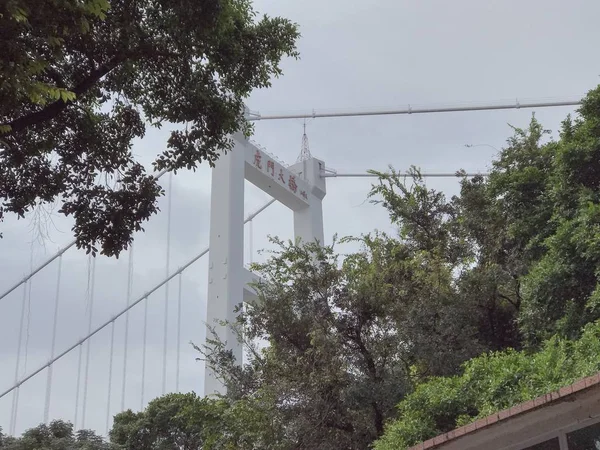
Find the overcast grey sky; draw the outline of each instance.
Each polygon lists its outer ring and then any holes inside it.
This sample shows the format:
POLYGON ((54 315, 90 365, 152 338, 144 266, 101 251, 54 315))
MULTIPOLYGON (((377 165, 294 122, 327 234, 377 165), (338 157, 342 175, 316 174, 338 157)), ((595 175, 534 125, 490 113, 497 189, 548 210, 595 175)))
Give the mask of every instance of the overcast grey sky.
MULTIPOLYGON (((417 105, 574 96, 582 95, 599 84, 600 60, 595 56, 600 38, 600 3, 595 0, 504 0, 500 1, 462 0, 374 0, 367 2, 332 0, 255 0, 258 12, 287 17, 299 24, 302 35, 299 45, 301 60, 285 60, 283 77, 274 81, 272 89, 256 91, 247 102, 251 110, 266 113, 336 109, 387 108, 417 105)), ((310 120, 307 127, 312 153, 340 172, 360 172, 370 169, 384 170, 389 163, 402 170, 413 164, 427 171, 485 171, 512 131, 508 125, 527 126, 532 110, 497 111, 310 120), (464 144, 488 144, 468 149, 464 144)), ((58 265, 54 263, 39 274, 31 285, 31 294, 21 288, 0 302, 0 392, 13 383, 21 301, 30 298, 28 339, 24 339, 20 375, 28 373, 48 360, 58 265)), ((206 167, 194 173, 180 173, 173 179, 172 206, 171 269, 181 265, 208 245, 210 171, 206 167)), ((385 211, 365 201, 371 179, 329 179, 324 204, 325 236, 367 233, 376 229, 391 230, 385 211)), ((22 277, 31 265, 43 261, 71 239, 69 222, 55 215, 49 238, 42 247, 36 240, 29 221, 9 218, 2 226, 4 237, 0 242, 0 292, 22 277)), ((208 264, 205 258, 184 273, 182 285, 181 370, 180 389, 202 393, 203 370, 188 342, 202 342, 208 264)), ((73 249, 64 255, 62 275, 57 353, 75 342, 87 330, 87 256, 73 249)), ((167 207, 163 198, 161 215, 155 216, 135 241, 133 299, 137 299, 165 275, 167 207)), ((105 433, 110 345, 110 327, 92 339, 85 426, 105 433)), ((116 261, 98 257, 93 321, 96 326, 126 305, 128 254, 116 261)), ((165 292, 162 288, 148 300, 149 319, 146 400, 161 395, 163 323, 165 292)), ((257 122, 254 139, 283 160, 293 164, 301 148, 302 120, 257 122)), ((77 350, 55 365, 50 417, 74 421, 78 356, 77 350)), ((140 407, 143 304, 131 312, 127 384, 125 406, 136 409, 140 407)), ((17 433, 42 421, 46 380, 45 370, 21 388, 17 433)), ((266 234, 292 238, 292 213, 275 204, 254 221, 254 249, 267 247, 266 234)), ((119 320, 115 327, 111 414, 120 410, 123 363, 124 321, 119 320)), ((177 281, 170 284, 167 391, 175 390, 177 281)), ((152 130, 134 151, 147 162, 165 146, 165 131, 152 130)), ((573 107, 536 110, 538 119, 554 132, 573 107)), ((246 192, 246 213, 262 205, 269 198, 249 185, 246 192)), ((430 179, 427 184, 453 195, 459 186, 455 179, 430 179)), ((12 395, 0 399, 0 426, 8 430, 12 395)), ((84 403, 82 387, 78 404, 84 403)), ((83 425, 80 410, 77 426, 83 425)), ((86 361, 84 344, 82 368, 86 361)))

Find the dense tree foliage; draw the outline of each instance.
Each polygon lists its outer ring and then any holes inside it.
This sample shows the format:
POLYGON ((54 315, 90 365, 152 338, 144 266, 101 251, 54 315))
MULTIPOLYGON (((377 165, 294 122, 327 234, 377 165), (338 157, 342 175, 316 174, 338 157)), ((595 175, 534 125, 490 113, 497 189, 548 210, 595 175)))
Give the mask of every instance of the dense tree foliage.
POLYGON ((375 446, 375 450, 401 450, 475 420, 556 390, 586 376, 592 375, 600 371, 600 321, 586 326, 580 339, 574 341, 557 336, 546 341, 540 351, 532 354, 522 351, 518 352, 511 349, 482 355, 467 362, 461 375, 449 377, 435 377, 422 384, 398 405, 400 419, 389 424, 384 435, 375 446))
POLYGON ((151 401, 144 411, 136 413, 129 410, 115 416, 114 424, 110 433, 111 443, 121 449, 136 450, 180 449, 185 450, 238 450, 275 449, 281 440, 281 436, 270 434, 276 428, 261 408, 260 399, 242 400, 237 402, 200 398, 192 393, 188 394, 169 394, 151 401))
MULTIPOLYGON (((382 423, 398 418, 400 424, 412 424, 414 417, 393 406, 416 389, 415 403, 425 395, 432 395, 421 424, 412 431, 412 442, 558 385, 597 368, 596 358, 587 361, 592 365, 580 367, 576 348, 571 356, 568 340, 580 338, 582 327, 600 317, 598 305, 600 264, 600 87, 587 95, 576 119, 566 118, 557 141, 549 139, 549 132, 533 117, 527 129, 516 128, 493 166, 489 177, 462 178, 460 194, 450 198, 427 187, 416 168, 408 180, 393 170, 380 175, 369 196, 389 211, 391 221, 398 226, 398 237, 375 233, 358 238, 363 249, 338 261, 334 248, 280 243, 281 247, 266 264, 254 266, 261 276, 258 304, 248 306, 235 326, 251 350, 250 362, 243 367, 237 366, 221 341, 211 341, 212 349, 202 349, 209 365, 215 368, 228 386, 228 396, 237 400, 259 395, 274 402, 271 412, 284 429, 283 448, 365 448, 383 433, 382 423), (518 394, 497 392, 497 398, 462 391, 457 382, 480 376, 482 386, 495 384, 494 368, 510 362, 517 378, 527 371, 549 370, 548 377, 518 394), (574 358, 572 370, 551 369, 542 361, 554 357, 574 358), (514 350, 474 360, 461 379, 463 363, 477 356, 510 348, 514 350), (435 416, 437 393, 442 403, 448 400, 452 411, 440 411, 446 422, 435 416), (530 369, 524 368, 525 355, 541 350, 530 369), (256 341, 269 344, 264 347, 251 346, 256 341)), ((590 330, 580 345, 590 342, 590 330)))
POLYGON ((482 312, 478 337, 490 349, 536 345, 557 332, 575 338, 583 325, 600 317, 596 303, 600 295, 598 280, 600 257, 598 242, 600 234, 600 140, 600 88, 587 94, 576 120, 568 118, 563 122, 559 141, 544 142, 543 138, 548 132, 533 118, 528 129, 515 129, 515 134, 494 164, 489 178, 476 177, 462 180, 461 194, 447 201, 440 192, 427 191, 418 176, 414 185, 408 190, 396 174, 382 174, 383 183, 372 192, 381 195, 393 221, 398 222, 404 240, 420 251, 440 256, 443 262, 452 268, 461 301, 474 306, 482 312))
POLYGON ((273 414, 269 412, 272 402, 265 402, 258 397, 236 401, 217 399, 199 398, 195 393, 169 394, 151 401, 145 410, 136 413, 128 410, 115 415, 109 443, 88 429, 75 432, 71 423, 56 420, 47 425, 40 425, 27 431, 20 437, 4 436, 0 427, 0 450, 171 450, 175 449, 188 450, 242 450, 277 449, 284 448, 281 444, 285 440, 277 424, 272 420, 273 414))
MULTIPOLYGON (((303 247, 284 244, 268 263, 255 267, 270 283, 260 286, 260 300, 257 305, 247 308, 240 325, 246 342, 263 339, 268 341, 268 347, 262 350, 252 347, 251 364, 238 371, 232 361, 220 367, 226 359, 209 357, 208 363, 220 370, 233 398, 245 398, 257 395, 269 397, 279 406, 277 413, 286 430, 290 448, 329 448, 335 443, 338 448, 363 448, 382 431, 385 419, 389 418, 397 402, 406 392, 407 387, 397 381, 407 378, 408 362, 404 360, 393 316, 386 311, 394 297, 383 288, 374 293, 378 274, 371 265, 387 264, 382 240, 373 240, 366 243, 374 252, 346 259, 341 270, 330 247, 322 248, 314 244, 303 247), (353 279, 348 273, 369 270, 365 278, 353 279), (371 257, 377 261, 367 261, 371 257)), ((407 276, 408 268, 398 268, 407 276)))
POLYGON ((58 202, 61 213, 74 218, 77 246, 115 256, 131 242, 132 233, 157 210, 157 198, 162 192, 156 181, 131 153, 133 142, 144 136, 147 124, 159 127, 165 123, 174 126, 163 151, 154 162, 155 170, 195 169, 203 160, 212 165, 221 154, 231 148, 231 133, 251 131, 243 119, 243 101, 254 88, 269 86, 271 77, 281 74, 279 63, 285 55, 296 56, 295 43, 298 33, 295 25, 284 19, 264 17, 257 21, 250 0, 54 0, 50 1, 11 0, 0 3, 0 199, 0 221, 6 212, 23 215, 37 205, 58 202))
POLYGON ((75 433, 72 424, 58 420, 56 420, 47 425, 40 425, 34 428, 28 430, 19 438, 3 436, 0 428, 0 449, 5 450, 38 450, 42 449, 47 450, 116 450, 116 447, 106 442, 99 436, 89 430, 81 430, 75 433))
POLYGON ((414 380, 426 375, 450 373, 465 360, 480 353, 483 347, 476 340, 477 324, 468 318, 473 313, 463 308, 452 288, 452 272, 437 260, 416 252, 408 245, 383 234, 376 234, 360 238, 363 249, 339 262, 332 246, 323 247, 313 244, 299 246, 280 242, 281 247, 268 262, 254 266, 265 282, 257 285, 259 300, 255 305, 247 306, 236 327, 250 350, 250 364, 239 368, 218 341, 214 352, 206 352, 207 363, 217 371, 227 385, 230 399, 264 397, 274 401, 277 422, 283 424, 286 441, 283 448, 319 449, 364 449, 383 432, 384 422, 396 414, 395 404, 411 391, 414 380), (266 342, 268 346, 258 349, 252 342, 266 342))

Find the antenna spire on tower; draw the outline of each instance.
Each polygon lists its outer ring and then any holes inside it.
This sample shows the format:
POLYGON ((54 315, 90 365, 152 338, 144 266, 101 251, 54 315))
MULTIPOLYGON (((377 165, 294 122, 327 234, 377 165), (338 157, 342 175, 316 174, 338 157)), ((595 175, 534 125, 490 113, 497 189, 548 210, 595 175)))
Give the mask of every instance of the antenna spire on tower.
POLYGON ((303 130, 305 131, 303 133, 301 151, 299 157, 297 158, 297 162, 300 162, 308 160, 312 158, 310 151, 308 139, 306 132, 306 120, 304 120, 303 130))

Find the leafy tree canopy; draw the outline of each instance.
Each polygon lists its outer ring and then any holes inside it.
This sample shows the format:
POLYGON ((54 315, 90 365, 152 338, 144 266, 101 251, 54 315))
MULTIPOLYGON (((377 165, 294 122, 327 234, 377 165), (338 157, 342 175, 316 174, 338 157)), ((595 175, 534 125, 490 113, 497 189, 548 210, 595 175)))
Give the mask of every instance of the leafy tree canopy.
POLYGON ((282 448, 319 449, 364 449, 383 432, 384 422, 394 416, 396 403, 411 391, 413 381, 427 374, 448 374, 464 360, 481 352, 481 345, 472 338, 476 335, 476 323, 468 323, 469 311, 462 309, 451 287, 451 273, 436 260, 415 254, 404 244, 383 234, 376 234, 360 238, 362 250, 339 261, 332 246, 322 247, 315 244, 299 245, 277 241, 281 247, 266 263, 254 265, 264 282, 256 286, 260 297, 256 304, 247 306, 236 327, 250 352, 249 363, 240 368, 218 339, 212 340, 210 349, 201 349, 208 363, 226 383, 229 399, 243 399, 259 397, 272 402, 273 406, 268 412, 275 423, 283 424, 282 448), (266 342, 268 347, 257 347, 256 342, 266 342))
POLYGON ((544 140, 548 133, 534 117, 527 129, 514 128, 515 133, 493 164, 489 178, 477 177, 462 180, 460 195, 447 200, 441 192, 428 191, 418 176, 410 187, 395 173, 381 174, 381 183, 372 191, 390 212, 391 221, 398 223, 402 240, 416 250, 438 257, 451 269, 462 301, 488 313, 483 315, 478 337, 491 349, 537 345, 557 332, 570 337, 577 337, 583 325, 600 318, 598 306, 600 263, 598 240, 600 233, 600 87, 586 95, 575 121, 569 116, 563 123, 558 140, 544 140))
POLYGON ((269 435, 268 428, 273 424, 265 421, 267 417, 261 410, 261 403, 258 399, 233 402, 224 400, 216 400, 198 397, 193 393, 186 394, 169 394, 151 401, 143 412, 135 413, 129 410, 115 416, 114 424, 110 434, 111 442, 121 449, 140 450, 177 449, 188 450, 233 450, 274 449, 279 441, 278 437, 269 435))
POLYGON ((297 56, 295 45, 298 33, 295 25, 284 19, 265 17, 258 20, 249 0, 58 0, 40 2, 33 0, 8 0, 0 4, 0 185, 0 221, 6 213, 24 214, 40 204, 60 202, 60 213, 74 217, 77 246, 115 256, 131 242, 132 233, 157 210, 156 202, 162 191, 156 181, 131 154, 132 143, 144 136, 147 124, 159 127, 164 123, 175 124, 164 150, 154 161, 155 170, 195 169, 203 160, 213 165, 221 153, 231 148, 230 134, 240 131, 247 133, 251 130, 243 119, 243 101, 253 89, 269 86, 271 77, 281 75, 279 64, 285 55, 297 56))
POLYGON ((375 445, 375 450, 401 450, 491 414, 556 390, 570 384, 583 377, 591 375, 600 371, 600 321, 586 326, 580 339, 575 341, 556 336, 546 341, 541 351, 532 354, 522 351, 509 350, 482 355, 465 363, 463 373, 458 376, 433 378, 417 387, 415 391, 398 405, 399 419, 388 424, 385 434, 375 445))
POLYGON ((40 449, 49 450, 116 450, 116 447, 106 442, 92 431, 88 430, 80 430, 75 433, 72 424, 60 420, 56 420, 47 425, 43 424, 24 432, 22 436, 18 438, 3 436, 0 428, 0 449, 5 450, 38 450, 40 449))

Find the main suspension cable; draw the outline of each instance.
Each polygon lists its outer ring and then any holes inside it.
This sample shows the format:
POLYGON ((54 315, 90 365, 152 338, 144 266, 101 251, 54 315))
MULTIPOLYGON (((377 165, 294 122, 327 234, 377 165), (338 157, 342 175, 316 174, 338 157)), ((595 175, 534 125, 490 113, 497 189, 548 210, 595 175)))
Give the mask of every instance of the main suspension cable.
POLYGON ((321 118, 349 117, 368 116, 395 115, 404 115, 434 113, 499 110, 554 107, 573 106, 579 106, 582 102, 582 97, 563 100, 534 100, 521 102, 517 98, 514 102, 475 104, 474 102, 444 106, 424 106, 408 105, 404 108, 375 110, 363 109, 351 111, 340 111, 320 112, 314 111, 302 113, 280 114, 261 115, 259 112, 251 113, 247 120, 252 121, 321 118))
MULTIPOLYGON (((471 178, 477 176, 481 176, 485 177, 489 176, 489 173, 467 173, 463 174, 459 173, 421 173, 420 176, 424 178, 457 178, 466 177, 471 178)), ((368 177, 372 178, 379 177, 379 175, 366 172, 362 173, 344 173, 326 172, 321 175, 322 178, 353 178, 368 177)), ((405 172, 398 174, 401 176, 410 177, 414 176, 411 173, 405 172)))
MULTIPOLYGON (((90 333, 68 348, 28 375, 14 383, 14 385, 0 393, 0 399, 12 392, 46 368, 62 358, 83 343, 108 326, 112 324, 114 329, 114 322, 128 311, 165 285, 168 282, 192 265, 209 252, 209 246, 171 274, 165 279, 156 285, 133 302, 130 305, 96 328, 90 333)), ((254 218, 266 209, 277 200, 272 199, 246 218, 244 223, 246 223, 254 218)))

